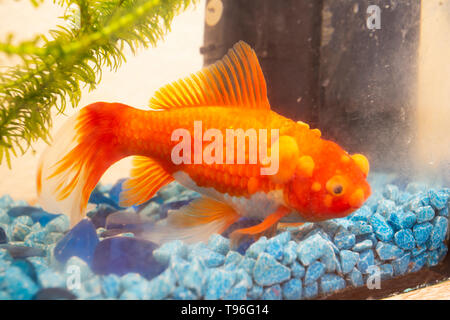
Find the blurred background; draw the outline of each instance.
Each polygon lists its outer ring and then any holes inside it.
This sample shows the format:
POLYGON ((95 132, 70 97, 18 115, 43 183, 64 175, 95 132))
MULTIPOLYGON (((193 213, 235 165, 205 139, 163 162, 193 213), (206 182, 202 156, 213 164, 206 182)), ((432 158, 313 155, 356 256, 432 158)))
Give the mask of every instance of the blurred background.
MULTIPOLYGON (((117 72, 104 71, 102 81, 95 91, 84 91, 79 107, 97 101, 120 102, 144 109, 153 92, 163 85, 195 71, 221 58, 236 41, 244 40, 254 47, 266 76, 269 98, 274 110, 286 116, 307 122, 321 130, 324 137, 335 141, 351 152, 361 152, 368 156, 373 169, 433 184, 450 184, 450 178, 450 46, 450 0, 399 1, 393 0, 286 0, 282 1, 270 0, 247 1, 241 0, 201 0, 196 6, 175 18, 171 31, 158 47, 138 51, 136 57, 126 51, 127 60, 117 72), (371 4, 380 7, 380 29, 370 29, 366 23, 371 16, 367 9, 371 4)), ((0 4, 0 37, 6 37, 9 32, 14 32, 18 40, 28 39, 55 26, 63 13, 59 7, 48 1, 36 9, 26 1, 2 0, 0 4)), ((0 195, 8 193, 16 199, 31 200, 35 198, 35 176, 38 158, 46 145, 42 141, 34 145, 35 150, 13 160, 11 171, 4 162, 0 167, 0 195)), ((113 183, 118 179, 127 176, 130 165, 129 159, 124 159, 110 168, 102 179, 102 183, 113 183)), ((66 118, 78 109, 66 108, 66 115, 55 115, 53 132, 57 131, 66 118)), ((4 67, 18 62, 1 56, 0 66, 4 67)))

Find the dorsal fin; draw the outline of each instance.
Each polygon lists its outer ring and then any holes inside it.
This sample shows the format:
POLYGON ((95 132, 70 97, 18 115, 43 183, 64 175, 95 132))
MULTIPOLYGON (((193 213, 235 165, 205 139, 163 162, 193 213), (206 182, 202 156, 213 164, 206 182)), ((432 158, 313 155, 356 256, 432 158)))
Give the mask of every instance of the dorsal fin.
POLYGON ((222 59, 185 79, 181 79, 165 86, 157 91, 150 101, 150 107, 153 109, 165 109, 191 107, 212 106, 233 106, 247 108, 252 108, 271 109, 267 97, 267 91, 264 76, 255 53, 248 44, 242 41, 238 41, 228 52, 222 59))

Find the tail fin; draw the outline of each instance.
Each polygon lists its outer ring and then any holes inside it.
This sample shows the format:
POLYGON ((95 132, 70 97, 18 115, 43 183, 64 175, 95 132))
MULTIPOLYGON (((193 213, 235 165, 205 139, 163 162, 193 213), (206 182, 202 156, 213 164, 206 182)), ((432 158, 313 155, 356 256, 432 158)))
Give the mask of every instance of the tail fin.
POLYGON ((45 150, 39 162, 37 177, 37 186, 38 200, 46 211, 58 213, 64 213, 70 216, 72 226, 84 217, 86 208, 90 194, 105 171, 114 163, 127 155, 120 148, 116 133, 121 124, 121 114, 128 106, 116 103, 97 102, 84 108, 74 116, 70 118, 57 134, 53 144, 45 150))

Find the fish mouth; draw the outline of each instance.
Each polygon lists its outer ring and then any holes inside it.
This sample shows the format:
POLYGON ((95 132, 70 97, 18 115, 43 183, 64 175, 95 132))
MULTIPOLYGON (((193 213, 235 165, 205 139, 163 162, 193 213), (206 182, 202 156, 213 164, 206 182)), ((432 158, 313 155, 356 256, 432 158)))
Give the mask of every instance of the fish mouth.
POLYGON ((358 189, 354 191, 351 195, 349 199, 349 205, 353 208, 358 208, 362 206, 366 199, 364 191, 362 188, 358 188, 358 189))

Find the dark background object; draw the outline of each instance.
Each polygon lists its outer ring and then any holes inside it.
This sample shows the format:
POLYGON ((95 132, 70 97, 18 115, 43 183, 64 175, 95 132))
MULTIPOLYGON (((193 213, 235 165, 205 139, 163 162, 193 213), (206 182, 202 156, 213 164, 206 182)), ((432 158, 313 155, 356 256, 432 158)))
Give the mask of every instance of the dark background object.
POLYGON ((324 137, 337 142, 351 153, 358 152, 368 155, 372 166, 382 170, 391 169, 400 173, 409 174, 409 145, 413 138, 412 119, 414 112, 417 77, 417 60, 420 31, 420 1, 374 0, 262 0, 256 1, 234 0, 209 0, 206 5, 204 45, 201 49, 205 66, 221 58, 233 44, 242 39, 254 48, 259 58, 268 86, 268 94, 273 110, 288 117, 306 122, 321 129, 324 137), (369 29, 366 23, 369 16, 367 9, 371 4, 380 7, 381 29, 369 29))

